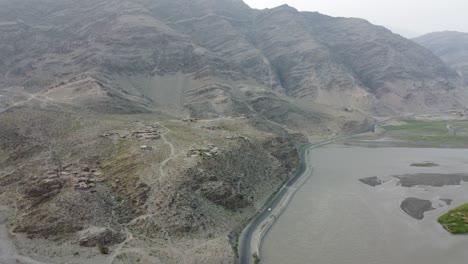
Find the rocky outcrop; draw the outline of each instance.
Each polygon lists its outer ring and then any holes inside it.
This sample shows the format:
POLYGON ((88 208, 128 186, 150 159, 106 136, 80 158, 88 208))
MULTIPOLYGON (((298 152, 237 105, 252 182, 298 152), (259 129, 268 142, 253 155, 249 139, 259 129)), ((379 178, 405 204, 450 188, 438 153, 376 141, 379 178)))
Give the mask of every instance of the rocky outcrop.
POLYGON ((276 138, 265 142, 260 146, 254 143, 247 141, 240 141, 238 146, 213 158, 205 160, 195 169, 190 169, 187 171, 188 175, 193 181, 191 185, 192 190, 214 203, 222 206, 228 209, 233 209, 244 208, 263 198, 258 193, 258 189, 262 189, 264 185, 271 185, 272 182, 284 182, 296 167, 298 163, 298 152, 290 140, 282 138, 276 138), (269 152, 269 156, 264 154, 269 152))
POLYGON ((119 244, 125 240, 125 234, 113 231, 107 228, 101 227, 91 227, 77 233, 79 245, 85 247, 95 247, 99 245, 107 245, 105 246, 119 244))
POLYGON ((20 210, 29 211, 29 214, 22 216, 15 229, 16 232, 22 232, 27 234, 31 237, 59 240, 66 238, 86 228, 90 225, 100 226, 111 221, 112 201, 104 189, 94 193, 88 192, 63 190, 59 193, 56 193, 54 197, 50 197, 49 200, 42 200, 40 204, 36 202, 30 205, 26 204, 30 199, 25 199, 21 205, 20 210))
MULTIPOLYGON (((263 141, 244 138, 231 139, 236 142, 235 146, 222 150, 215 154, 197 156, 200 160, 195 164, 185 169, 182 175, 175 176, 178 180, 168 179, 161 182, 162 186, 152 191, 157 193, 152 199, 155 204, 155 214, 150 217, 143 217, 131 223, 133 230, 151 237, 159 235, 161 230, 167 230, 178 236, 183 236, 188 233, 195 234, 203 234, 207 232, 219 232, 224 229, 223 225, 227 224, 227 217, 232 216, 249 218, 251 213, 263 205, 264 201, 285 181, 291 176, 299 161, 298 152, 290 138, 273 138, 263 141), (243 212, 249 212, 245 216, 243 212)), ((241 223, 237 222, 231 229, 237 228, 241 223)))

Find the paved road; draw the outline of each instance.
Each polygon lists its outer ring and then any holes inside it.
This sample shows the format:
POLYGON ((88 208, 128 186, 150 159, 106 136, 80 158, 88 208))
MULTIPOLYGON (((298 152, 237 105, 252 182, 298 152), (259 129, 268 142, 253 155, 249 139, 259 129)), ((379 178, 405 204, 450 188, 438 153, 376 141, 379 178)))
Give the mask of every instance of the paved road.
POLYGON ((268 218, 274 213, 276 208, 284 198, 292 191, 295 191, 291 187, 295 185, 302 177, 306 172, 311 173, 311 170, 306 170, 308 161, 306 155, 311 149, 330 144, 336 141, 346 139, 361 134, 375 130, 376 125, 389 120, 387 120, 374 124, 373 124, 366 128, 352 133, 331 139, 311 145, 304 145, 300 150, 300 165, 295 175, 282 187, 278 193, 264 208, 246 228, 244 229, 239 238, 239 264, 249 264, 254 263, 253 254, 258 252, 252 252, 252 244, 255 232, 262 228, 268 218), (268 210, 270 207, 272 210, 268 210))
POLYGON ((253 252, 251 252, 252 248, 252 242, 254 231, 259 228, 264 221, 269 217, 270 217, 273 211, 269 211, 268 208, 275 208, 285 196, 289 192, 289 187, 293 186, 302 175, 305 170, 306 166, 305 159, 306 151, 310 148, 306 147, 302 147, 300 153, 301 159, 300 166, 298 170, 294 176, 288 183, 284 185, 276 196, 266 205, 264 210, 252 221, 242 233, 239 239, 239 252, 240 264, 249 264, 253 262, 253 252))

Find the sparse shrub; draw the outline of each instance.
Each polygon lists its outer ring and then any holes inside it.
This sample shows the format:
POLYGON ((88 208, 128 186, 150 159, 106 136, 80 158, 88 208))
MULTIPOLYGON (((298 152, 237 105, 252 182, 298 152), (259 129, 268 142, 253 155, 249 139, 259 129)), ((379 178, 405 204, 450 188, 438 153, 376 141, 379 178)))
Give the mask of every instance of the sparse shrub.
POLYGON ((109 248, 106 246, 100 243, 98 243, 98 246, 97 244, 100 253, 106 255, 108 255, 110 252, 109 248))
POLYGON ((260 262, 260 258, 257 253, 255 253, 253 254, 254 264, 259 264, 260 262))

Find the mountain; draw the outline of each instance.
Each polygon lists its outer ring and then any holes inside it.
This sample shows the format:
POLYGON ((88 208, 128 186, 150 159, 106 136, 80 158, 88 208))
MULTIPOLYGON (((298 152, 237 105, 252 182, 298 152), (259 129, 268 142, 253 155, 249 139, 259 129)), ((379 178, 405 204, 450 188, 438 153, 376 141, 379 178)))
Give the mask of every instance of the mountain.
POLYGON ((425 47, 429 49, 438 56, 445 62, 459 73, 464 79, 468 85, 468 33, 457 32, 451 31, 446 31, 444 32, 439 32, 431 33, 412 39, 416 42, 425 47))
POLYGON ((236 263, 238 233, 262 208, 267 200, 293 175, 300 160, 298 150, 302 145, 369 128, 374 116, 390 116, 408 112, 430 112, 463 107, 466 92, 460 76, 429 50, 388 30, 361 19, 332 17, 312 12, 300 12, 286 5, 264 10, 252 9, 240 0, 0 0, 0 238, 0 263, 236 263))
POLYGON ((402 111, 421 111, 458 106, 452 91, 459 89, 461 81, 458 75, 429 51, 381 27, 373 25, 362 19, 329 17, 318 13, 300 12, 286 5, 271 9, 261 10, 251 9, 241 1, 177 0, 118 0, 80 1, 20 0, 13 3, 4 0, 0 2, 2 20, 0 26, 2 48, 0 52, 1 88, 20 87, 73 105, 86 106, 99 111, 141 112, 162 109, 198 117, 257 113, 277 110, 265 108, 264 101, 280 102, 280 111, 285 117, 276 119, 290 126, 286 117, 295 116, 300 121, 314 122, 314 111, 307 109, 299 111, 293 107, 298 100, 332 109, 353 108, 376 114, 396 113, 402 111))

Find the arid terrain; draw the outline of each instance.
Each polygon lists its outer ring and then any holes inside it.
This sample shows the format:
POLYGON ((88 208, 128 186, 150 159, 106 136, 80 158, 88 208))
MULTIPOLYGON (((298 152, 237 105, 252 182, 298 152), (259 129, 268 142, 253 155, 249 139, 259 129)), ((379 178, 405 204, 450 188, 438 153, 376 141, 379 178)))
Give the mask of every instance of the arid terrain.
POLYGON ((436 32, 424 35, 413 39, 414 41, 431 50, 445 62, 459 73, 464 79, 465 83, 468 83, 468 33, 460 32, 448 31, 443 32, 436 32))
POLYGON ((272 196, 299 169, 299 147, 312 142, 318 142, 363 130, 391 117, 417 116, 433 120, 432 114, 457 109, 447 113, 451 121, 435 121, 429 125, 428 135, 420 133, 425 120, 395 119, 362 138, 346 143, 357 145, 386 145, 386 138, 375 139, 385 129, 395 142, 448 146, 466 145, 467 88, 462 76, 429 50, 384 28, 356 18, 337 18, 313 12, 301 12, 287 5, 265 10, 252 9, 240 0, 15 0, 0 0, 0 262, 40 264, 49 263, 237 263, 238 235, 272 196), (411 128, 402 133, 399 124, 411 128))
MULTIPOLYGON (((54 106, 36 107, 34 112, 26 105, 0 114, 2 128, 0 162, 2 168, 0 179, 2 205, 10 209, 2 211, 3 217, 11 216, 3 225, 12 233, 8 236, 18 249, 18 256, 27 256, 44 263, 136 263, 139 259, 151 264, 151 259, 158 259, 164 263, 204 263, 231 263, 235 259, 230 243, 235 234, 278 186, 289 177, 298 162, 298 154, 294 145, 308 141, 303 136, 285 133, 281 136, 256 129, 254 125, 263 121, 242 117, 198 120, 192 119, 178 119, 160 114, 124 115, 104 115, 64 112, 54 106), (110 247, 109 255, 102 255, 97 247, 110 247)), ((272 126, 264 120, 266 127, 272 126)))

